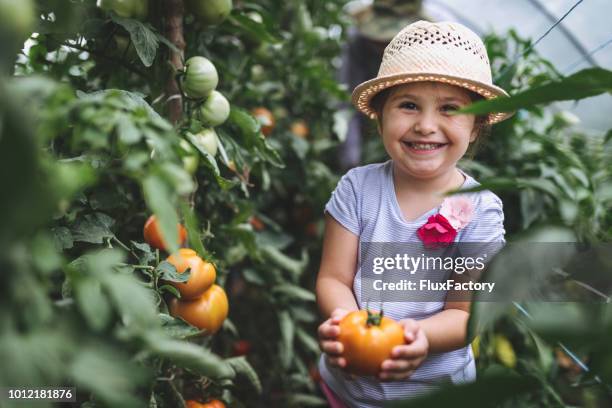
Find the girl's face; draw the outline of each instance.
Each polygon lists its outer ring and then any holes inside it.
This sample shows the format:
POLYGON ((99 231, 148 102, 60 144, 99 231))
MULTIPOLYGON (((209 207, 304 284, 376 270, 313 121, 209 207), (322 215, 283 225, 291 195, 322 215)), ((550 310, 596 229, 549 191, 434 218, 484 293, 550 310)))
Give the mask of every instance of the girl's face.
POLYGON ((382 125, 379 121, 379 129, 386 150, 396 165, 397 169, 406 175, 416 178, 425 179, 441 176, 454 169, 457 162, 465 153, 469 145, 476 137, 474 115, 451 115, 452 112, 473 102, 468 91, 456 86, 434 82, 417 82, 394 87, 385 102, 382 113, 382 125))

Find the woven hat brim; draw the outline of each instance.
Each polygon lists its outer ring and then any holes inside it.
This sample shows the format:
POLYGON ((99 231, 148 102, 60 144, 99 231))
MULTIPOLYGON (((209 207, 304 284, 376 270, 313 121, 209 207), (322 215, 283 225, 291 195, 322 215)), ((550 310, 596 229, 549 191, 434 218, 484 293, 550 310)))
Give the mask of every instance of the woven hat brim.
MULTIPOLYGON (((370 103, 373 97, 381 91, 394 86, 414 82, 420 82, 427 81, 440 82, 458 86, 474 92, 482 96, 487 99, 491 99, 502 96, 510 96, 503 89, 493 85, 458 77, 433 73, 416 73, 414 74, 399 74, 376 78, 364 82, 356 87, 352 94, 352 103, 357 109, 372 119, 376 119, 376 112, 371 108, 370 103)), ((497 123, 507 119, 512 116, 515 112, 498 112, 488 114, 488 123, 491 124, 497 123)))

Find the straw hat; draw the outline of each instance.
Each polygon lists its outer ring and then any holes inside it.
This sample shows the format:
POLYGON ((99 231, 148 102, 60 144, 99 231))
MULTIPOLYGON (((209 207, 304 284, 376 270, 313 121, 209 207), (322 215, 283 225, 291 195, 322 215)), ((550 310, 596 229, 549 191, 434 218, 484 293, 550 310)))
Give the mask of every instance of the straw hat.
MULTIPOLYGON (((396 85, 421 81, 433 81, 446 83, 462 87, 489 99, 509 95, 502 89, 493 85, 490 66, 485 47, 480 38, 466 27, 458 23, 450 22, 431 23, 424 21, 419 21, 407 26, 394 37, 385 49, 377 77, 358 85, 353 92, 352 101, 358 110, 375 120, 377 114, 370 105, 371 99, 382 90, 396 85)), ((488 120, 490 124, 499 122, 509 117, 514 113, 491 113, 488 120)))

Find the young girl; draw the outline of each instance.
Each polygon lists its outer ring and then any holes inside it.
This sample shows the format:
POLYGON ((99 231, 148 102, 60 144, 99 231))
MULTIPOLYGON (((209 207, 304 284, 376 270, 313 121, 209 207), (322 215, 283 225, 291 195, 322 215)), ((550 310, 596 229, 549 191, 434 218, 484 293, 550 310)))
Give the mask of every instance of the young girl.
POLYGON ((319 326, 318 335, 323 354, 319 365, 323 389, 332 407, 380 407, 385 401, 409 398, 437 387, 442 382, 467 382, 475 379, 474 357, 466 338, 470 302, 450 300, 452 291, 446 293, 445 301, 411 302, 408 294, 404 302, 384 302, 384 314, 399 322, 404 327, 405 345, 394 347, 391 357, 383 362, 378 377, 356 377, 343 370, 347 363, 342 354, 344 346, 338 341, 340 320, 348 312, 366 308, 366 300, 361 297, 362 274, 359 250, 362 242, 491 242, 504 243, 504 235, 502 202, 490 191, 467 194, 469 217, 461 216, 461 209, 447 208, 444 192, 478 186, 478 182, 457 167, 457 163, 465 154, 468 148, 490 124, 506 119, 510 114, 497 113, 482 117, 454 112, 478 99, 489 99, 508 94, 492 84, 490 66, 484 45, 478 36, 462 25, 448 22, 434 23, 419 21, 404 28, 386 47, 377 78, 362 83, 353 91, 353 102, 360 111, 375 120, 390 161, 354 168, 343 176, 326 207, 326 226, 321 264, 316 289, 319 308, 326 320, 319 326), (435 215, 444 211, 448 218, 438 224, 435 215))

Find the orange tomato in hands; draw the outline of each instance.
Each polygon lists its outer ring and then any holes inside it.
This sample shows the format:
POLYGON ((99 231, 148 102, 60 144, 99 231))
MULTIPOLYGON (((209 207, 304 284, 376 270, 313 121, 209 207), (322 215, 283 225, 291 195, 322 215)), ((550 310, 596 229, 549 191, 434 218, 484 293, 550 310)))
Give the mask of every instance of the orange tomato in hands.
MULTIPOLYGON (((151 215, 147 220, 144 226, 143 232, 145 241, 152 247, 162 250, 166 250, 167 246, 164 241, 161 234, 157 220, 155 215, 151 215)), ((178 229, 179 245, 182 245, 186 240, 187 236, 187 232, 184 226, 179 223, 177 227, 178 229)))
POLYGON ((180 292, 182 299, 194 299, 198 297, 211 287, 215 280, 216 276, 216 271, 214 266, 210 263, 205 261, 197 255, 193 249, 185 248, 181 248, 177 253, 168 257, 166 261, 173 265, 176 269, 178 273, 184 273, 189 267, 190 271, 190 276, 186 282, 168 282, 180 292))
POLYGON ((205 403, 201 403, 197 401, 194 400, 190 400, 186 401, 186 408, 225 408, 226 406, 222 401, 217 399, 213 399, 205 403))
POLYGON ((180 300, 174 297, 170 302, 170 312, 172 316, 179 317, 196 327, 214 333, 218 331, 227 316, 229 306, 227 297, 224 289, 215 284, 197 298, 192 300, 180 300))
POLYGON ((342 357, 346 359, 346 371, 353 374, 360 375, 376 376, 381 370, 382 362, 391 357, 391 352, 394 347, 405 343, 404 331, 401 325, 392 319, 364 310, 358 310, 348 314, 339 322, 340 332, 338 339, 343 345, 342 357))

